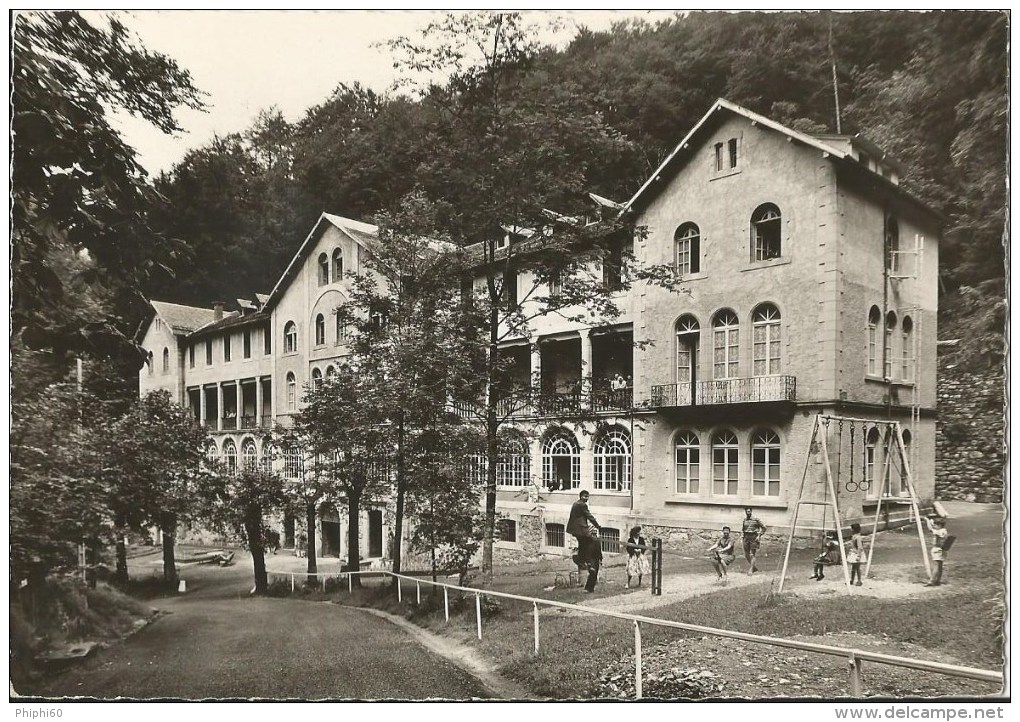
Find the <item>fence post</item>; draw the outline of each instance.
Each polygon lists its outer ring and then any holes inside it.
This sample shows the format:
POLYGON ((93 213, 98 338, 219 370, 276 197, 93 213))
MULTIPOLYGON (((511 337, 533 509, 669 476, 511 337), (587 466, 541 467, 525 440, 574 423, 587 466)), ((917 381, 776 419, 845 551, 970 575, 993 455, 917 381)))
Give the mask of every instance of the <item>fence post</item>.
POLYGON ((401 581, 399 577, 397 577, 397 586, 398 598, 398 602, 402 602, 402 594, 401 581))
POLYGON ((291 588, 292 594, 295 590, 295 574, 291 573, 291 588))
POLYGON ((353 593, 353 587, 352 576, 350 572, 346 573, 347 578, 349 591, 349 595, 353 593))
POLYGON ((445 619, 446 623, 449 623, 449 599, 448 588, 444 586, 443 588, 444 596, 444 607, 445 619))
POLYGON ((862 662, 855 654, 851 654, 848 659, 848 663, 850 682, 850 691, 852 696, 858 698, 864 696, 863 678, 861 673, 862 667, 862 662))
POLYGON ((640 622, 635 620, 634 624, 635 642, 635 698, 640 700, 643 696, 642 681, 642 657, 641 634, 640 622))
POLYGON ((419 607, 421 604, 421 599, 420 582, 416 582, 416 602, 419 607))
POLYGON ((482 624, 481 609, 480 594, 476 591, 476 609, 477 631, 477 636, 480 641, 482 638, 482 624))
POLYGON ((540 645, 539 616, 539 612, 537 602, 533 602, 534 632, 534 654, 539 655, 540 645))
POLYGON ((652 560, 653 564, 652 573, 652 595, 657 596, 661 596, 662 592, 662 566, 663 562, 662 543, 661 537, 653 540, 653 549, 652 560))

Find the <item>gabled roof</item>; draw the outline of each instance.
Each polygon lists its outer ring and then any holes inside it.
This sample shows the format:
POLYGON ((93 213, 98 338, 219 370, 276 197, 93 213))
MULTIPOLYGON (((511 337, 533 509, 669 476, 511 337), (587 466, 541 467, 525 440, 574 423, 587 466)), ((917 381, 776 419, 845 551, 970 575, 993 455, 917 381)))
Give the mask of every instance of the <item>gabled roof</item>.
MULTIPOLYGON (((709 127, 719 113, 728 112, 744 117, 753 123, 772 130, 804 145, 818 149, 835 163, 839 163, 855 173, 863 172, 875 177, 869 179, 903 199, 914 204, 937 219, 941 219, 940 215, 904 189, 865 168, 849 153, 824 140, 825 136, 817 137, 800 132, 720 97, 696 124, 638 190, 623 206, 622 213, 632 210, 639 204, 646 205, 664 188, 668 180, 693 154, 693 142, 701 131, 709 127)), ((855 135, 856 140, 860 145, 863 139, 855 135)))
POLYGON ((297 273, 308 252, 317 240, 324 227, 334 226, 354 241, 370 250, 372 245, 377 242, 378 226, 323 212, 302 244, 288 265, 265 301, 264 310, 268 311, 279 299, 286 289, 288 284, 297 273))
POLYGON ((215 313, 213 309, 196 307, 166 302, 150 301, 152 307, 156 313, 171 329, 175 335, 186 335, 214 321, 215 313))

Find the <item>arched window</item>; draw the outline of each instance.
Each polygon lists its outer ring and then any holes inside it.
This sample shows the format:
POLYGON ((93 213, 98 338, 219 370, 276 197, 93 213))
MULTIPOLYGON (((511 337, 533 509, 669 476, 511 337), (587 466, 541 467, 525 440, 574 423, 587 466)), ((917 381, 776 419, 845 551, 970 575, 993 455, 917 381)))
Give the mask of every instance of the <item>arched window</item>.
POLYGON ((756 208, 751 217, 751 261, 762 261, 781 257, 782 227, 782 220, 779 208, 775 204, 767 203, 756 208))
POLYGON ((336 344, 338 345, 349 339, 351 335, 350 324, 345 315, 338 312, 335 316, 336 336, 336 344))
POLYGON ((734 432, 727 430, 716 432, 712 439, 713 473, 713 495, 736 495, 738 491, 738 442, 734 432))
POLYGON ((219 455, 216 443, 213 441, 209 441, 206 447, 206 458, 209 463, 214 464, 218 461, 219 455))
POLYGON ((321 313, 316 316, 314 324, 315 334, 315 344, 317 347, 325 345, 325 326, 324 317, 321 313))
POLYGON ((615 491, 626 491, 630 489, 631 481, 631 447, 629 434, 619 429, 612 429, 602 434, 596 439, 593 449, 593 458, 594 466, 593 485, 596 490, 615 491))
POLYGON ((779 436, 771 430, 763 430, 754 434, 752 438, 752 495, 776 497, 780 495, 781 478, 780 469, 780 463, 781 453, 779 436))
POLYGON ((325 375, 327 379, 333 378, 338 374, 334 366, 330 365, 327 367, 325 375))
POLYGON ((884 377, 890 380, 893 376, 893 350, 894 332, 897 326, 897 317, 895 312, 889 311, 886 317, 886 324, 884 342, 884 377))
POLYGON ((234 474, 237 472, 237 450, 235 444, 232 439, 227 439, 223 445, 223 455, 227 473, 234 474))
POLYGON ((295 375, 291 372, 289 372, 286 377, 286 388, 287 410, 296 410, 297 391, 295 375))
POLYGON ((699 492, 700 469, 700 441, 696 433, 692 431, 682 431, 677 434, 675 445, 676 483, 676 494, 695 494, 699 492))
POLYGON ((903 445, 902 457, 899 453, 895 452, 891 466, 896 469, 898 473, 894 474, 890 474, 890 485, 889 494, 895 496, 902 496, 908 493, 909 489, 907 482, 907 467, 911 462, 911 453, 912 435, 909 429, 901 430, 903 445), (895 479, 895 483, 891 480, 895 479))
POLYGON ((162 372, 165 374, 169 372, 170 368, 170 360, 169 349, 165 347, 162 353, 162 372))
MULTIPOLYGON (((700 335, 700 324, 693 315, 684 315, 677 321, 675 328, 677 347, 677 372, 676 379, 679 386, 690 383, 695 377, 697 361, 697 353, 700 335)), ((682 396, 687 390, 677 390, 682 396)))
POLYGON ((752 315, 753 331, 753 376, 764 376, 777 374, 781 373, 781 353, 780 346, 781 336, 779 311, 774 305, 768 303, 757 306, 752 315))
POLYGON ((290 321, 285 324, 284 333, 284 353, 297 353, 298 339, 296 324, 292 321, 290 321))
POLYGON ((150 350, 146 355, 145 362, 150 376, 154 373, 154 366, 153 355, 150 350))
POLYGON ((700 229, 693 223, 686 223, 678 227, 675 233, 676 271, 682 276, 700 272, 700 229))
POLYGON ((333 274, 334 282, 339 282, 342 280, 344 271, 343 253, 341 248, 335 248, 332 253, 333 274))
POLYGON ((562 430, 551 433, 543 442, 542 451, 543 485, 551 491, 576 488, 580 486, 580 452, 576 439, 568 432, 562 430))
POLYGON ((879 372, 878 362, 878 328, 881 321, 881 312, 877 306, 872 306, 869 312, 868 321, 867 346, 868 350, 868 357, 867 374, 873 376, 877 376, 879 372))
POLYGON ((914 350, 913 323, 910 316, 904 316, 901 327, 902 331, 901 335, 902 347, 902 366, 901 371, 903 380, 910 382, 914 381, 914 361, 916 357, 914 350))
POLYGON ((718 379, 736 378, 739 374, 739 323, 736 314, 729 310, 723 310, 717 313, 713 321, 713 378, 718 379))
POLYGON ((527 442, 523 439, 507 439, 501 446, 499 453, 496 472, 497 478, 497 485, 509 487, 526 487, 530 482, 530 452, 527 442))
POLYGON ((246 439, 242 445, 242 456, 244 468, 251 470, 257 468, 258 462, 258 456, 256 444, 252 439, 246 439))
POLYGON ((318 285, 323 286, 329 284, 329 259, 325 253, 321 253, 318 258, 317 269, 318 267, 318 285))
POLYGON ((880 443, 880 433, 877 426, 873 426, 866 434, 864 478, 868 496, 876 496, 878 493, 876 471, 877 450, 880 443))
POLYGON ((893 216, 889 216, 886 221, 885 238, 886 261, 889 272, 894 274, 899 272, 899 262, 900 240, 899 228, 897 219, 893 216))
POLYGON ((317 368, 313 368, 311 376, 312 380, 313 388, 316 390, 320 389, 322 385, 322 372, 317 368))

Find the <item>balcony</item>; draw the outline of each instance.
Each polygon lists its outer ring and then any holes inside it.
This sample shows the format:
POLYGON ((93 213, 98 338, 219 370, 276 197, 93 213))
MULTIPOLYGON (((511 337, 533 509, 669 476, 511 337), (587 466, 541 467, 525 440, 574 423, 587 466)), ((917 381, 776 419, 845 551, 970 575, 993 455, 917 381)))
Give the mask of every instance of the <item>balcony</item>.
MULTIPOLYGON (((525 391, 497 400, 496 411, 500 418, 521 418, 539 416, 577 416, 583 413, 607 413, 627 411, 633 408, 633 390, 630 386, 626 388, 597 390, 589 393, 575 392, 551 392, 535 394, 525 391)), ((451 402, 449 412, 465 419, 481 419, 485 413, 482 405, 461 401, 451 402)))
POLYGON ((796 397, 796 376, 765 376, 761 377, 740 378, 695 382, 694 387, 694 399, 691 398, 692 384, 672 384, 652 386, 650 404, 657 408, 776 402, 787 402, 794 401, 796 397))
POLYGON ((221 419, 222 424, 221 428, 224 430, 233 430, 237 429, 237 424, 238 420, 236 416, 226 416, 221 419))

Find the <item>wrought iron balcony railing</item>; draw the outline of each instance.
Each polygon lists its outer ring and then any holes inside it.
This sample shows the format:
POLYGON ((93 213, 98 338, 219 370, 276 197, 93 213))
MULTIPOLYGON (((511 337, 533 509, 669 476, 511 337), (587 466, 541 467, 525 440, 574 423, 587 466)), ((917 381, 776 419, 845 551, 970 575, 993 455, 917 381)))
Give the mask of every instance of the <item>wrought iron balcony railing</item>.
POLYGON ((237 429, 237 424, 238 420, 236 416, 230 416, 221 418, 222 424, 221 428, 224 430, 233 430, 237 429))
POLYGON ((652 407, 681 407, 699 405, 703 406, 748 403, 794 401, 796 397, 796 376, 764 376, 762 377, 736 378, 696 382, 693 386, 693 401, 692 397, 692 384, 669 384, 652 386, 650 401, 652 407))
MULTIPOLYGON (((533 394, 527 391, 523 391, 498 400, 496 406, 496 413, 500 418, 515 417, 570 415, 576 415, 586 411, 598 413, 630 410, 633 406, 633 388, 628 387, 619 389, 608 389, 593 391, 589 393, 575 392, 533 394)), ((481 403, 454 401, 449 404, 449 411, 463 418, 483 418, 484 409, 481 403)))
POLYGON ((241 429, 254 429, 258 428, 258 424, 259 418, 253 415, 246 415, 241 417, 241 429))

